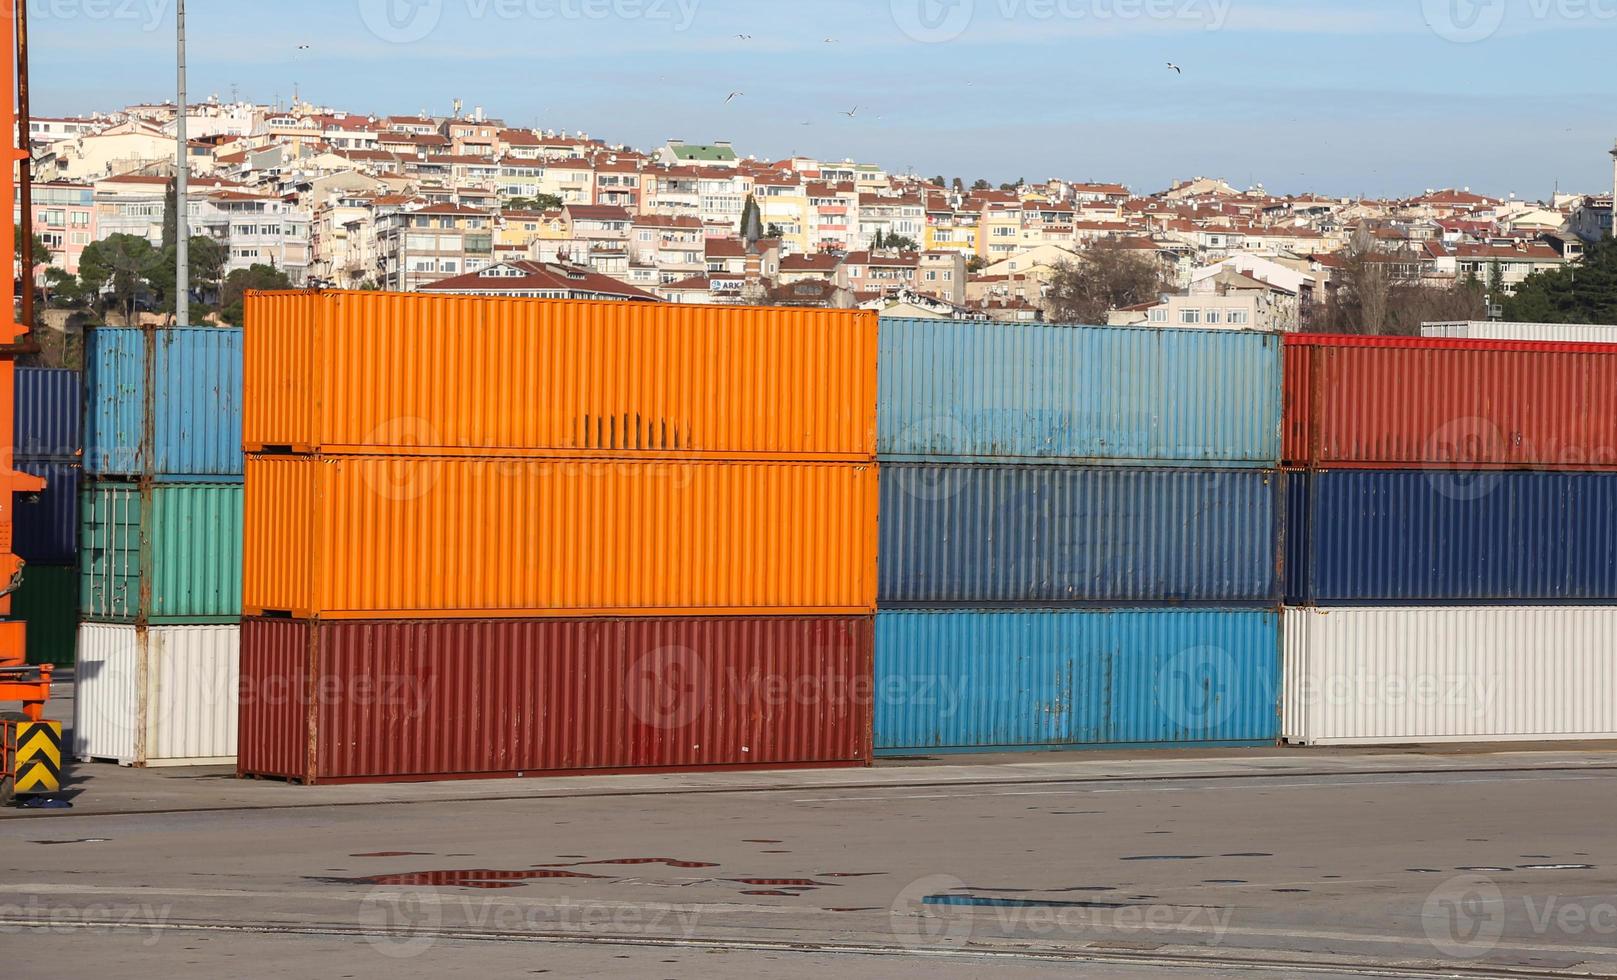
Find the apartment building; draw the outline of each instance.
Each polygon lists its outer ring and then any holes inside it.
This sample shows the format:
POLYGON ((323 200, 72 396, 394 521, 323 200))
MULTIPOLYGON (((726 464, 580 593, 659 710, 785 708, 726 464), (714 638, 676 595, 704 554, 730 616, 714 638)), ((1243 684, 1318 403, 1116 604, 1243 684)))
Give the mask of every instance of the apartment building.
POLYGON ((493 263, 493 215, 489 212, 454 204, 436 204, 377 216, 376 222, 376 282, 383 290, 414 291, 433 283, 482 270, 493 263))

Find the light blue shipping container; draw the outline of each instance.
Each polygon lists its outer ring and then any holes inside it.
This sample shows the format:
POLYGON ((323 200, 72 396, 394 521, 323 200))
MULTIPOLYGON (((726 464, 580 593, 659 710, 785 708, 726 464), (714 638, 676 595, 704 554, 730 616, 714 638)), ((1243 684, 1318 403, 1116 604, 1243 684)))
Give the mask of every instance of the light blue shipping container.
POLYGON ((162 481, 239 482, 243 471, 242 423, 243 334, 239 327, 181 327, 152 329, 149 360, 146 330, 102 327, 89 330, 86 355, 87 406, 85 468, 96 477, 139 478, 150 457, 153 473, 162 481), (142 446, 147 379, 153 379, 154 403, 153 446, 142 446))
POLYGON ((1014 324, 892 318, 881 320, 878 452, 887 461, 979 460, 1274 468, 1281 462, 1281 340, 1277 334, 1249 331, 1014 324))
POLYGON ((874 743, 879 755, 1134 746, 1170 747, 1266 744, 1279 738, 1280 613, 1270 610, 1109 610, 960 610, 879 612, 876 622, 874 743))
POLYGON ((1035 604, 1050 605, 1190 604, 1280 606, 1280 473, 1270 470, 888 463, 882 467, 878 601, 882 606, 1035 604))

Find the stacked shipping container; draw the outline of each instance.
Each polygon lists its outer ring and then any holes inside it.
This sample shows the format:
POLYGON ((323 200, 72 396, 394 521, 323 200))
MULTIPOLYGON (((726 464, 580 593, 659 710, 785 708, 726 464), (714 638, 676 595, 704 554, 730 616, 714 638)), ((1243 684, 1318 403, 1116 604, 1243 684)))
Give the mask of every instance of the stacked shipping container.
POLYGON ((135 766, 233 762, 236 752, 236 691, 240 652, 243 474, 241 449, 242 333, 233 327, 93 328, 86 344, 87 401, 85 465, 90 478, 83 490, 80 523, 79 601, 84 619, 79 629, 74 755, 82 759, 105 759, 135 766))
POLYGON ((248 299, 246 576, 240 772, 316 783, 658 768, 861 764, 869 761, 877 490, 875 459, 876 321, 871 314, 331 292, 258 294, 248 299))
POLYGON ((21 587, 13 597, 13 616, 27 623, 28 661, 64 667, 73 666, 78 593, 76 573, 79 502, 82 479, 82 374, 71 370, 24 367, 15 369, 13 440, 16 470, 43 478, 47 487, 37 495, 18 497, 13 527, 13 552, 26 563, 21 587))
POLYGON ((1307 744, 1617 737, 1617 720, 1605 703, 1613 670, 1595 637, 1617 636, 1617 345, 1442 339, 1288 336, 1286 365, 1288 500, 1285 738, 1307 744))
POLYGON ((879 455, 883 467, 875 739, 881 754, 1135 744, 1223 744, 1272 742, 1278 731, 1280 341, 1260 333, 1000 324, 894 319, 882 323, 879 455))

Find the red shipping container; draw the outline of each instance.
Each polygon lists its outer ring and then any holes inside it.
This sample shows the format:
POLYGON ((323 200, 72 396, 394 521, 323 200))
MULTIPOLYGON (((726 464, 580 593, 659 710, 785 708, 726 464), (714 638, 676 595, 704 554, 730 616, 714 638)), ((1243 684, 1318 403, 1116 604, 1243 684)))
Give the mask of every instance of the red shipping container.
POLYGON ((248 619, 243 624, 238 775, 279 777, 310 784, 670 770, 858 766, 871 761, 874 627, 871 617, 819 618, 342 622, 248 619))
POLYGON ((1597 344, 1289 334, 1285 339, 1285 395, 1284 454, 1286 465, 1348 468, 1617 469, 1617 345, 1597 344))

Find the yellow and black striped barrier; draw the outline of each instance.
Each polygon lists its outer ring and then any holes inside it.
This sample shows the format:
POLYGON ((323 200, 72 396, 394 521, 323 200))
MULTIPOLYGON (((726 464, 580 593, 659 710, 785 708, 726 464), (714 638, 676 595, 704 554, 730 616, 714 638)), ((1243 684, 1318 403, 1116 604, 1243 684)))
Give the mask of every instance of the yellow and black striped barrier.
POLYGON ((18 795, 33 795, 59 792, 61 787, 62 751, 62 726, 60 722, 48 721, 34 722, 19 721, 10 723, 15 733, 13 760, 15 767, 14 793, 18 795))

